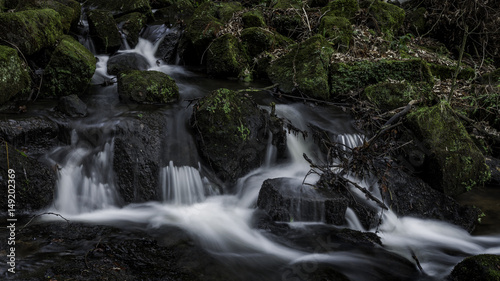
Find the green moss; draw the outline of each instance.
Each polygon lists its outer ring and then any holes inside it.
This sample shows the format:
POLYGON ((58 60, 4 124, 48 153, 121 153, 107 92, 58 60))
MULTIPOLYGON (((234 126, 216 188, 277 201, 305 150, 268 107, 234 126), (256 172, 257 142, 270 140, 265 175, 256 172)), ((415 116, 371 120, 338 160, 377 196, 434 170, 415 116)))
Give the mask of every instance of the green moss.
POLYGON ((328 2, 328 5, 321 9, 321 13, 326 13, 325 16, 329 16, 342 17, 352 20, 355 16, 357 12, 359 9, 358 1, 356 0, 336 0, 328 2))
POLYGON ((230 34, 226 34, 214 40, 207 51, 207 73, 216 77, 239 77, 244 70, 248 68, 248 57, 244 52, 240 41, 234 36, 230 34))
POLYGON ((429 156, 426 160, 425 165, 425 177, 431 186, 450 196, 455 196, 460 194, 478 184, 481 184, 488 180, 489 169, 485 163, 485 158, 474 144, 462 123, 454 117, 453 111, 447 103, 442 102, 432 107, 422 107, 407 116, 408 124, 430 152, 429 156))
POLYGON ((377 0, 370 5, 369 10, 370 14, 377 20, 378 25, 380 29, 384 34, 386 39, 390 41, 394 38, 394 36, 400 28, 401 28, 405 18, 405 11, 402 9, 392 4, 377 0))
POLYGON ((330 58, 334 51, 332 47, 322 35, 315 35, 304 42, 299 44, 292 48, 288 53, 274 61, 268 69, 268 75, 273 83, 278 83, 280 90, 286 93, 290 93, 300 95, 304 94, 308 96, 325 100, 329 99, 328 82, 328 71, 330 58))
POLYGON ((450 280, 459 281, 473 280, 490 281, 500 281, 500 255, 483 254, 465 258, 462 262, 455 266, 450 276, 450 280))
POLYGON ((0 39, 1 37, 0 44, 7 44, 3 39, 17 46, 24 55, 30 55, 35 53, 43 48, 53 46, 56 42, 63 34, 63 27, 61 21, 61 16, 55 11, 51 9, 43 9, 39 10, 30 10, 12 13, 0 13, 0 39))
POLYGON ((179 95, 178 87, 173 79, 166 74, 158 71, 143 71, 134 70, 123 73, 120 73, 118 77, 118 92, 122 100, 138 103, 170 103, 179 99, 179 95))
POLYGON ((287 9, 291 8, 298 9, 302 8, 304 4, 303 1, 299 0, 276 0, 276 4, 273 7, 273 8, 278 9, 287 9))
POLYGON ((121 38, 113 16, 109 12, 102 10, 93 10, 87 13, 89 24, 90 33, 92 36, 99 52, 110 53, 118 50, 121 45, 121 38))
POLYGON ((487 73, 482 76, 482 82, 485 84, 500 84, 500 68, 497 69, 493 71, 488 73, 487 73))
POLYGON ((45 1, 39 1, 29 2, 20 1, 18 7, 17 5, 16 10, 20 11, 24 10, 49 9, 53 9, 61 15, 61 20, 65 34, 69 31, 72 26, 75 27, 78 22, 80 18, 81 10, 81 6, 77 1, 71 0, 47 0, 45 1))
POLYGON ((45 70, 42 88, 42 93, 47 96, 60 96, 74 94, 80 94, 85 91, 96 69, 96 60, 92 53, 77 41, 70 36, 65 35, 61 40, 54 51, 50 60, 45 70))
POLYGON ((97 9, 109 12, 114 16, 117 17, 130 13, 135 12, 139 12, 146 15, 151 15, 151 8, 149 4, 149 0, 86 0, 84 3, 85 7, 93 9, 97 9))
POLYGON ((303 27, 305 27, 301 17, 296 14, 290 14, 282 13, 278 12, 273 15, 270 25, 279 33, 285 36, 293 39, 297 39, 298 35, 300 34, 299 30, 303 27))
POLYGON ((351 24, 348 19, 343 17, 329 16, 323 16, 318 29, 318 33, 329 39, 336 45, 337 49, 342 50, 347 50, 352 39, 353 35, 353 30, 351 24))
POLYGON ((0 46, 0 104, 4 103, 14 96, 19 93, 27 93, 30 89, 31 80, 27 70, 28 69, 21 60, 18 55, 16 50, 5 46, 0 46))
POLYGON ((362 61, 351 63, 332 63, 330 70, 330 89, 332 94, 344 94, 356 89, 363 88, 369 85, 384 82, 389 79, 400 81, 405 80, 409 82, 426 82, 433 85, 433 77, 426 62, 419 59, 413 59, 403 61, 391 60, 369 61, 362 61))
POLYGON ((427 30, 426 22, 427 22, 425 15, 427 11, 424 7, 421 7, 413 11, 408 12, 408 21, 411 25, 412 29, 412 32, 415 32, 415 34, 420 35, 424 34, 427 30))
POLYGON ((128 44, 133 47, 138 43, 139 35, 142 29, 146 24, 147 20, 146 16, 140 13, 136 12, 128 14, 116 19, 116 22, 126 36, 128 44))
POLYGON ((389 82, 384 82, 366 87, 364 91, 364 96, 382 110, 386 111, 407 105, 411 100, 420 99, 424 101, 430 101, 436 98, 435 94, 433 94, 432 89, 428 83, 389 82))
POLYGON ((255 27, 244 29, 241 33, 241 39, 248 53, 252 57, 256 56, 264 51, 271 51, 277 48, 284 47, 293 43, 291 39, 285 37, 280 34, 268 30, 263 28, 255 27))
MULTIPOLYGON (((456 70, 456 66, 450 66, 433 63, 429 63, 430 70, 434 77, 441 79, 452 79, 454 75, 456 70)), ((459 73, 457 78, 460 79, 471 79, 475 77, 475 70, 469 67, 466 67, 461 69, 459 73)))
POLYGON ((254 10, 247 12, 242 15, 242 20, 244 28, 257 27, 265 27, 266 25, 264 18, 262 14, 263 13, 258 10, 254 10))

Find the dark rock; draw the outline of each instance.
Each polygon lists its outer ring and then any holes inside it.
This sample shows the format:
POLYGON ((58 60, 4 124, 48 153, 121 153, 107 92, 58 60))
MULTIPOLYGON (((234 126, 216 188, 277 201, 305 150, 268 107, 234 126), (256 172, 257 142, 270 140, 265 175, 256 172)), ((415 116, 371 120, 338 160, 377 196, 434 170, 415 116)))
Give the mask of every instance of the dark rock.
POLYGON ((123 35, 126 36, 126 40, 130 47, 133 48, 137 45, 139 39, 139 35, 142 29, 146 24, 146 20, 147 20, 146 16, 138 12, 134 12, 136 13, 131 13, 123 16, 116 19, 116 21, 118 28, 123 35))
POLYGON ((28 10, 47 9, 52 9, 59 13, 61 17, 61 22, 63 26, 64 33, 68 33, 71 28, 76 28, 81 15, 81 8, 80 4, 76 1, 72 0, 47 0, 45 1, 19 1, 16 11, 28 10))
POLYGON ((329 16, 342 17, 346 18, 352 22, 356 14, 360 8, 357 0, 334 0, 329 2, 325 7, 321 9, 321 12, 325 14, 325 16, 329 16))
POLYGON ((146 15, 151 17, 151 8, 148 0, 87 0, 89 1, 84 1, 84 5, 88 11, 89 10, 97 9, 109 12, 115 17, 119 17, 129 13, 138 12, 146 15))
POLYGON ((384 111, 388 111, 405 106, 412 100, 420 100, 425 103, 429 103, 436 99, 436 95, 432 91, 432 89, 428 83, 389 82, 382 82, 377 84, 371 85, 365 88, 364 95, 368 100, 374 104, 380 109, 384 111))
POLYGON ((377 24, 381 31, 388 40, 392 40, 402 26, 405 18, 405 11, 397 6, 386 2, 380 1, 374 1, 369 7, 369 13, 377 20, 377 24))
POLYGON ((489 184, 500 186, 500 160, 495 158, 487 157, 485 159, 486 164, 489 166, 491 177, 489 181, 489 184))
POLYGON ((87 88, 96 69, 96 60, 92 53, 77 41, 70 36, 66 35, 61 40, 54 51, 44 73, 42 88, 42 93, 46 96, 50 97, 84 93, 87 88))
POLYGON ((348 50, 351 41, 353 37, 353 30, 351 24, 348 19, 343 17, 329 16, 325 16, 321 18, 320 24, 318 28, 318 34, 322 34, 326 38, 332 40, 335 45, 337 50, 341 50, 344 51, 348 50))
POLYGON ((65 96, 60 98, 59 102, 57 107, 59 111, 71 117, 83 117, 87 115, 87 107, 85 103, 76 95, 68 95, 70 96, 65 96))
POLYGON ((101 53, 112 53, 119 49, 121 45, 121 37, 119 31, 111 13, 106 11, 98 10, 92 10, 87 13, 90 34, 95 44, 97 51, 101 53))
POLYGON ((296 15, 297 14, 290 15, 283 13, 273 13, 273 14, 270 20, 270 27, 274 28, 277 32, 287 37, 294 39, 298 39, 298 37, 302 28, 306 28, 300 16, 296 15))
POLYGON ((214 40, 207 50, 207 73, 215 77, 228 78, 226 77, 240 78, 244 79, 249 76, 248 56, 247 55, 242 47, 241 42, 234 36, 230 34, 226 34, 214 40))
POLYGON ((273 8, 278 9, 286 9, 293 8, 298 9, 302 8, 303 4, 303 1, 301 0, 277 0, 274 4, 273 8))
POLYGON ((165 73, 157 71, 144 71, 132 70, 127 72, 122 72, 118 77, 118 92, 122 101, 126 102, 143 103, 170 103, 179 99, 179 90, 177 85, 173 79, 165 73))
POLYGON ((28 68, 21 60, 18 55, 16 50, 12 48, 4 46, 0 46, 0 77, 3 77, 0 81, 0 105, 5 103, 14 96, 19 93, 23 93, 27 95, 30 90, 31 79, 28 72, 28 68))
POLYGON ((242 16, 243 27, 245 28, 258 27, 265 27, 266 25, 264 18, 262 14, 263 13, 258 10, 251 10, 251 11, 244 13, 242 16))
POLYGON ((450 275, 446 280, 455 281, 467 281, 471 280, 492 281, 496 281, 500 280, 500 255, 495 255, 484 254, 470 257, 465 259, 457 265, 455 267, 450 275))
POLYGON ((60 38, 63 34, 63 27, 60 14, 51 9, 42 9, 40 10, 30 10, 12 13, 0 13, 0 38, 4 40, 1 44, 7 44, 4 42, 9 42, 17 46, 24 55, 31 55, 41 50, 41 49, 53 46, 60 38))
POLYGON ((120 73, 132 70, 147 70, 149 67, 149 63, 147 59, 141 55, 137 53, 121 53, 110 57, 107 63, 107 70, 108 74, 113 75, 119 75, 120 73))
POLYGON ((174 29, 169 32, 162 38, 157 50, 154 56, 162 58, 165 63, 170 64, 175 64, 177 52, 177 48, 179 43, 179 41, 181 34, 180 30, 174 29))
POLYGON ((262 28, 256 27, 249 28, 245 28, 242 32, 240 38, 248 52, 251 57, 255 57, 264 51, 272 51, 275 49, 284 47, 293 43, 291 39, 285 37, 278 33, 267 30, 262 28))

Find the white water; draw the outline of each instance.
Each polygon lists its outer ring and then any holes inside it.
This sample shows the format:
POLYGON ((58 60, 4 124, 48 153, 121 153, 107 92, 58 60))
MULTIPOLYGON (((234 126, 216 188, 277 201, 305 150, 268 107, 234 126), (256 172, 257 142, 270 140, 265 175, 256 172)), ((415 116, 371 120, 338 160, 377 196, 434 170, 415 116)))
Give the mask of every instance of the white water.
MULTIPOLYGON (((260 230, 253 228, 252 221, 255 211, 255 206, 262 183, 266 179, 284 177, 303 180, 311 167, 303 158, 303 152, 315 160, 322 160, 321 154, 310 139, 289 134, 287 138, 289 156, 287 162, 275 163, 275 148, 269 145, 267 161, 262 166, 238 180, 235 194, 220 195, 213 191, 208 180, 201 175, 199 167, 185 166, 175 166, 172 160, 160 173, 163 202, 152 202, 130 205, 120 208, 116 206, 117 197, 113 182, 103 181, 99 175, 104 171, 112 174, 112 141, 106 144, 102 150, 97 152, 86 147, 75 146, 65 161, 61 162, 55 204, 57 211, 70 220, 112 224, 121 223, 145 225, 145 230, 170 225, 182 228, 206 249, 218 255, 244 258, 259 256, 271 256, 289 263, 312 261, 330 263, 340 269, 354 263, 360 272, 345 272, 354 280, 366 279, 372 272, 364 272, 362 268, 379 266, 377 259, 358 253, 332 251, 322 254, 301 252, 276 243, 268 239, 260 230)), ((474 237, 460 229, 447 223, 413 218, 399 218, 392 212, 386 210, 378 234, 382 239, 384 248, 399 254, 412 262, 411 251, 416 254, 426 274, 439 278, 446 276, 455 264, 468 255, 483 253, 500 254, 500 236, 474 237)), ((293 125, 302 130, 308 130, 306 114, 315 114, 313 109, 309 109, 304 104, 277 105, 276 110, 279 116, 289 119, 293 125)), ((155 46, 142 38, 134 50, 128 50, 139 53, 147 58, 151 65, 151 70, 159 70, 171 75, 190 76, 189 72, 178 66, 158 65, 154 56, 155 46)), ((337 135, 337 140, 347 147, 352 148, 362 144, 364 138, 352 130, 337 135)), ((347 209, 345 227, 365 231, 352 210, 347 209)), ((101 57, 96 76, 108 78, 105 69, 106 57, 101 57)), ((337 127, 337 119, 328 119, 317 122, 324 129, 337 127)), ((317 181, 318 176, 307 176, 306 182, 312 184, 317 181)), ((362 185, 369 187, 370 181, 360 181, 362 185)), ((360 201, 364 194, 359 194, 360 201)), ((188 89, 180 87, 182 91, 188 89)))

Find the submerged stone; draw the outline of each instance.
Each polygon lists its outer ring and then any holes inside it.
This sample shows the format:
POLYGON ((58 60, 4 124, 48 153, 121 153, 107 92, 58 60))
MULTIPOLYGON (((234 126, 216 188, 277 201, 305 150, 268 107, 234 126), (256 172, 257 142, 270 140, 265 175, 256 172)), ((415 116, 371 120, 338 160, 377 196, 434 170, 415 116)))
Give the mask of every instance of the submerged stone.
POLYGON ((272 83, 279 83, 279 88, 282 92, 299 96, 304 95, 315 98, 326 100, 330 97, 329 93, 328 76, 330 58, 334 51, 332 47, 326 39, 320 35, 315 35, 304 42, 298 44, 294 47, 286 54, 272 62, 267 71, 272 83))
POLYGON ((244 77, 245 75, 244 71, 249 68, 248 65, 248 59, 246 53, 244 53, 241 43, 236 37, 230 34, 226 34, 213 41, 207 51, 207 73, 216 77, 224 77, 222 78, 231 77, 244 77))
POLYGON ((444 102, 431 107, 423 107, 407 115, 408 125, 423 143, 428 152, 424 164, 424 169, 422 177, 434 188, 450 196, 456 196, 470 189, 487 181, 490 176, 489 169, 485 162, 485 158, 476 146, 460 121, 456 119, 450 106, 444 102))
POLYGON ((87 13, 90 33, 98 51, 105 53, 112 53, 120 48, 121 44, 121 37, 114 19, 113 18, 112 14, 106 11, 98 10, 92 10, 87 13))
POLYGON ((145 103, 170 103, 179 99, 179 92, 178 87, 173 79, 165 73, 157 71, 144 71, 132 70, 127 72, 123 72, 118 75, 118 92, 122 100, 126 102, 145 103))
POLYGON ((1 40, 0 44, 7 44, 6 42, 16 45, 24 55, 31 55, 41 50, 41 49, 53 46, 56 42, 63 34, 63 27, 60 14, 51 9, 43 9, 39 10, 30 10, 12 13, 0 13, 0 36, 1 40))
POLYGON ((0 104, 3 104, 16 95, 20 93, 28 93, 30 89, 31 79, 28 72, 28 68, 19 57, 17 52, 15 49, 5 46, 0 46, 0 104))
POLYGON ((89 84, 96 68, 96 60, 92 53, 77 41, 70 36, 66 35, 62 39, 57 46, 53 53, 50 61, 45 70, 44 75, 42 90, 45 96, 61 96, 73 94, 79 94, 84 92, 89 84))

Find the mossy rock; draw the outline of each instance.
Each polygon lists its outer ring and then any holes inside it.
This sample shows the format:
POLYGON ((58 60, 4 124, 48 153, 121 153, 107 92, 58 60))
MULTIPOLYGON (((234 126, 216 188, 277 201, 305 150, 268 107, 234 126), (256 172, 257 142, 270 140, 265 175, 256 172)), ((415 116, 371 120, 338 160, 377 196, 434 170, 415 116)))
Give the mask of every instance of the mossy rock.
POLYGON ((417 35, 421 35, 427 32, 427 21, 425 17, 426 12, 427 12, 425 8, 423 7, 419 7, 419 8, 412 11, 407 11, 407 13, 406 20, 410 27, 412 31, 413 32, 417 35))
POLYGON ((92 53, 77 41, 70 36, 64 36, 55 49, 44 73, 44 77, 42 87, 42 93, 46 96, 64 96, 74 94, 80 94, 84 92, 91 80, 96 68, 96 60, 92 53))
POLYGON ((166 74, 158 71, 147 71, 131 70, 133 71, 123 72, 118 75, 118 92, 122 100, 126 102, 131 102, 145 104, 152 104, 169 103, 177 101, 179 98, 179 92, 178 87, 173 79, 166 74))
POLYGON ((111 13, 107 11, 99 10, 92 10, 87 13, 89 25, 90 34, 93 39, 96 46, 97 51, 103 53, 112 53, 120 48, 121 44, 121 37, 114 19, 111 13))
POLYGON ((282 13, 281 12, 277 12, 273 14, 273 15, 270 21, 270 26, 274 28, 277 32, 285 36, 293 39, 297 39, 300 33, 299 31, 302 27, 306 28, 300 16, 296 14, 291 15, 282 13))
POLYGON ((14 96, 19 93, 26 93, 30 91, 31 79, 28 72, 28 68, 19 57, 17 51, 12 48, 0 45, 0 104, 3 104, 14 96))
POLYGON ((330 65, 330 90, 333 95, 348 93, 350 91, 363 88, 369 85, 387 81, 389 79, 400 81, 405 80, 409 82, 426 82, 430 84, 434 83, 433 77, 426 62, 420 59, 413 59, 409 60, 391 60, 369 61, 361 61, 350 63, 345 63, 335 62, 330 65))
POLYGON ((39 10, 30 10, 12 13, 0 13, 0 40, 0 44, 8 44, 5 42, 9 42, 17 46, 24 55, 32 55, 43 48, 52 47, 63 34, 63 27, 60 14, 51 9, 43 9, 39 10))
POLYGON ((380 110, 387 111, 405 106, 411 101, 420 99, 424 101, 433 101, 436 97, 429 84, 425 83, 391 82, 384 82, 366 87, 364 91, 364 97, 368 100, 376 105, 380 110))
POLYGON ((422 107, 414 111, 407 115, 407 124, 412 130, 423 144, 428 152, 424 161, 424 169, 422 177, 426 181, 435 189, 451 196, 456 196, 472 188, 477 185, 481 185, 489 179, 489 169, 485 162, 485 158, 471 139, 464 126, 455 116, 450 106, 447 103, 443 102, 431 107, 422 107))
POLYGON ((482 254, 466 258, 457 265, 454 268, 447 280, 454 281, 500 281, 500 255, 482 254))
POLYGON ((324 35, 323 36, 328 39, 331 39, 338 49, 346 51, 349 47, 351 41, 353 37, 353 30, 350 21, 346 18, 342 17, 330 16, 325 16, 321 18, 320 24, 318 30, 318 34, 324 35))
POLYGON ((256 27, 265 27, 266 25, 265 20, 261 11, 257 10, 251 10, 251 11, 244 13, 242 16, 243 27, 245 28, 256 27))
POLYGON ((243 50, 241 42, 233 34, 226 34, 214 40, 207 51, 207 73, 212 76, 225 78, 228 77, 240 77, 244 70, 248 68, 248 59, 247 55, 243 50))
POLYGON ((81 8, 80 4, 76 1, 72 0, 47 0, 45 1, 20 1, 18 6, 16 8, 17 11, 27 10, 46 9, 52 9, 59 13, 61 17, 61 21, 63 26, 64 33, 68 33, 71 27, 76 28, 77 23, 80 19, 81 13, 81 8))
POLYGON ((116 19, 115 21, 119 29, 122 33, 126 35, 126 40, 130 47, 133 48, 137 45, 139 39, 139 35, 142 29, 146 24, 147 20, 146 16, 138 12, 134 12, 123 16, 116 19))
POLYGON ((184 0, 177 1, 173 1, 172 5, 159 9, 154 13, 155 20, 161 20, 165 21, 165 24, 176 25, 181 21, 186 22, 192 17, 196 9, 194 1, 184 0))
POLYGON ((325 16, 329 16, 344 17, 350 20, 352 20, 353 19, 360 8, 357 0, 333 0, 335 1, 331 1, 323 8, 321 10, 322 13, 326 13, 325 16))
POLYGON ((288 53, 272 62, 268 70, 268 75, 273 83, 278 83, 281 92, 298 95, 306 95, 311 97, 325 100, 329 99, 328 75, 330 58, 334 51, 332 47, 326 39, 320 35, 315 35, 302 43, 296 45, 288 53))
POLYGON ((313 8, 314 7, 323 7, 327 5, 330 1, 328 0, 308 0, 307 2, 309 7, 313 8))
MULTIPOLYGON (((434 77, 441 79, 452 79, 455 74, 456 68, 456 66, 450 66, 433 63, 429 63, 430 70, 434 77)), ((460 70, 457 77, 459 79, 471 79, 475 77, 475 70, 470 67, 464 67, 460 69, 460 70)))
POLYGON ((483 84, 487 84, 496 85, 500 84, 500 68, 499 68, 495 70, 486 74, 482 75, 482 79, 481 79, 483 84))
POLYGON ((303 1, 299 0, 277 0, 275 5, 273 6, 272 7, 276 9, 290 9, 288 8, 300 9, 302 8, 304 4, 303 1))
POLYGON ((97 9, 109 12, 115 17, 119 17, 126 14, 130 13, 137 12, 141 13, 147 16, 152 16, 151 8, 148 0, 88 0, 83 2, 87 10, 97 9))
POLYGON ((250 171, 260 166, 263 161, 269 136, 267 126, 269 117, 267 113, 259 109, 252 99, 245 94, 222 88, 214 91, 197 102, 191 120, 192 125, 197 127, 197 141, 203 157, 209 161, 219 178, 225 181, 234 181, 250 171))
POLYGON ((377 0, 371 4, 369 8, 369 13, 376 19, 381 32, 383 32, 387 40, 392 40, 402 26, 405 18, 405 11, 395 5, 381 1, 377 0))
POLYGON ((271 53, 267 52, 263 52, 253 60, 254 62, 253 66, 255 77, 261 79, 266 79, 270 80, 267 71, 271 63, 275 58, 271 53))
POLYGON ((271 51, 277 48, 284 47, 293 43, 294 41, 278 33, 270 31, 266 29, 257 27, 251 27, 243 30, 240 37, 248 53, 252 57, 256 56, 264 51, 271 51))

